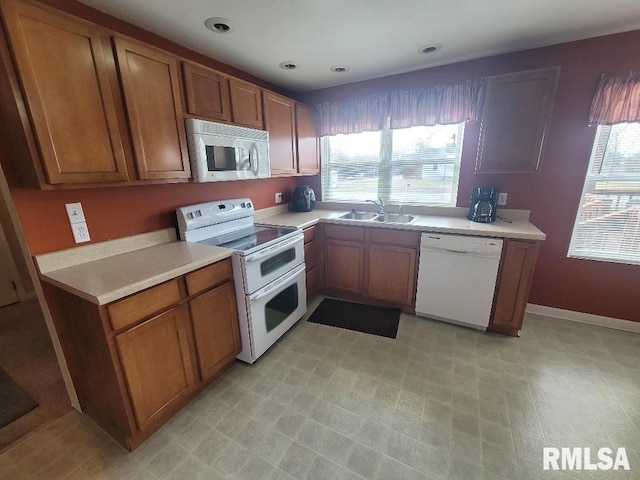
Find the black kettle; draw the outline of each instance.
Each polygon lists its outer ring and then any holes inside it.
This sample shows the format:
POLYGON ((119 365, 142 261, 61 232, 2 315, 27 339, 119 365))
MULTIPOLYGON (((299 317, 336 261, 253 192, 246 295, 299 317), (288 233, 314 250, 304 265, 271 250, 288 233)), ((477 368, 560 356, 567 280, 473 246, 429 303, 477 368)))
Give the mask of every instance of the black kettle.
POLYGON ((313 210, 315 206, 315 195, 314 191, 311 187, 307 186, 297 186, 294 190, 292 199, 290 205, 290 210, 300 212, 307 212, 313 210))

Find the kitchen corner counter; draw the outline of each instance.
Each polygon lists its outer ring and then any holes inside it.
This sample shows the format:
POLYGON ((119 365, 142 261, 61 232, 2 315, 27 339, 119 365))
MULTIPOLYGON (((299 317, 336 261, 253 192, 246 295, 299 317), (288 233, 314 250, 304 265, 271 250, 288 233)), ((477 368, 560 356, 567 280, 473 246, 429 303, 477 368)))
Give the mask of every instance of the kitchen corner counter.
POLYGON ((321 222, 327 223, 351 225, 442 233, 531 240, 545 240, 546 235, 528 220, 528 212, 516 211, 509 211, 512 224, 499 219, 492 223, 479 223, 468 220, 464 215, 467 209, 451 208, 452 214, 443 214, 444 209, 438 209, 438 214, 429 213, 409 212, 410 214, 419 216, 413 224, 383 223, 373 221, 340 219, 339 216, 351 210, 351 205, 346 205, 343 209, 339 210, 334 207, 330 209, 318 208, 309 212, 278 212, 270 216, 265 216, 260 219, 260 223, 301 228, 305 228, 321 222))
POLYGON ((109 242, 101 242, 59 252, 55 252, 35 257, 42 280, 98 305, 103 305, 229 257, 234 253, 229 249, 175 240, 175 231, 173 231, 173 240, 124 252, 118 251, 117 245, 122 239, 112 241, 115 245, 114 254, 109 255, 109 242), (83 250, 75 256, 82 256, 88 253, 89 260, 60 268, 47 269, 47 265, 55 265, 58 259, 68 257, 75 250, 83 250), (91 259, 91 252, 100 249, 100 257, 91 259))

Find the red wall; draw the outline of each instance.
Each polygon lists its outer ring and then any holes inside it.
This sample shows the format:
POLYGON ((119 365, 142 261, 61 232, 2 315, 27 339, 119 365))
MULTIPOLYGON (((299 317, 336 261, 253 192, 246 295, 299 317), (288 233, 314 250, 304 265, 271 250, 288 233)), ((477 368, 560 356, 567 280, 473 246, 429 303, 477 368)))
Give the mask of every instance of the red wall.
MULTIPOLYGON (((560 65, 561 71, 554 109, 543 158, 538 172, 527 174, 475 174, 475 163, 478 141, 479 125, 474 122, 468 124, 465 131, 458 201, 458 206, 467 206, 472 186, 496 186, 509 193, 508 208, 531 210, 531 221, 547 234, 547 240, 542 243, 529 302, 537 304, 640 322, 640 301, 637 296, 640 283, 640 265, 626 265, 566 258, 568 247, 596 129, 587 126, 588 112, 601 73, 624 75, 640 66, 640 31, 625 33, 466 62, 307 93, 301 100, 311 103, 376 93, 403 88, 417 88, 480 76, 560 65)), ((313 185, 319 192, 319 180, 316 176, 313 185)))
POLYGON ((76 246, 73 239, 66 214, 65 203, 82 202, 92 242, 102 241, 147 232, 177 225, 175 209, 182 206, 214 200, 242 197, 251 197, 257 209, 275 205, 274 192, 284 192, 286 202, 298 182, 298 177, 280 178, 197 184, 172 184, 141 186, 108 187, 91 189, 48 191, 44 192, 26 189, 11 189, 12 194, 31 254, 35 255, 76 246))

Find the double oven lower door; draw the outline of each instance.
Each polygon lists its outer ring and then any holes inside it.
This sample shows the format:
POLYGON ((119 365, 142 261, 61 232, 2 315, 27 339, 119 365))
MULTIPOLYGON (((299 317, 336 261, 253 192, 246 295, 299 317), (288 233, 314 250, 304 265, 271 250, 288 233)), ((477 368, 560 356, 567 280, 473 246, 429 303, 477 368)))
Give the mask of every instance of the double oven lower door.
POLYGON ((304 259, 303 238, 301 234, 277 244, 248 255, 234 255, 234 272, 242 342, 242 351, 237 358, 248 363, 253 363, 306 313, 306 279, 304 259))

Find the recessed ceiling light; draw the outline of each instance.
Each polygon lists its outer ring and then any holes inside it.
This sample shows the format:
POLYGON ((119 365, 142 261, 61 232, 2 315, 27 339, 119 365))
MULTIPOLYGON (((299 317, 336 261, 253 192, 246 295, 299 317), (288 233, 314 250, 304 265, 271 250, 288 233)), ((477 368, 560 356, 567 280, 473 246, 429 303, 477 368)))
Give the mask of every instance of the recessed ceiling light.
POLYGON ((287 70, 293 70, 299 67, 293 62, 291 61, 284 61, 279 64, 280 68, 287 70))
POLYGON ((349 66, 343 65, 337 65, 330 67, 330 71, 334 72, 335 73, 343 73, 349 70, 350 68, 349 66))
POLYGON ((204 23, 206 27, 214 32, 219 33, 229 33, 231 29, 229 20, 224 18, 218 17, 213 17, 207 19, 204 23))
POLYGON ((432 44, 427 44, 422 46, 417 49, 418 53, 423 54, 427 54, 434 53, 442 49, 443 45, 439 43, 430 43, 432 44))

